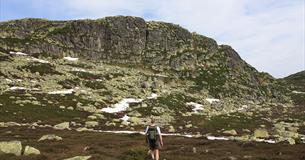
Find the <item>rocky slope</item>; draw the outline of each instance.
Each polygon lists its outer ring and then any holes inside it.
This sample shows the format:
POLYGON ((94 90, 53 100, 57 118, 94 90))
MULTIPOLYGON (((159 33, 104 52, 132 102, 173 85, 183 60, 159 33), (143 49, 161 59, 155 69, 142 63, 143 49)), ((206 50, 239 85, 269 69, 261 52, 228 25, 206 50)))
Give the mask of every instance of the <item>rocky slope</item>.
POLYGON ((206 92, 212 96, 217 98, 228 97, 236 97, 254 101, 263 101, 267 100, 280 101, 288 101, 281 91, 274 78, 265 73, 260 73, 254 68, 241 59, 237 52, 229 46, 223 45, 217 45, 216 41, 210 38, 190 32, 180 26, 168 23, 151 21, 146 23, 142 18, 118 16, 92 20, 58 21, 51 21, 40 19, 24 19, 0 23, 0 48, 2 52, 19 51, 27 53, 34 56, 40 55, 56 57, 70 56, 93 60, 110 64, 118 64, 144 68, 152 70, 155 73, 160 73, 165 74, 172 78, 185 80, 194 83, 190 90, 206 92))
POLYGON ((296 73, 279 80, 281 81, 287 85, 291 91, 290 96, 292 100, 293 100, 295 104, 301 105, 305 105, 305 71, 301 71, 301 72, 296 73))
MULTIPOLYGON (((282 80, 277 80, 268 74, 259 72, 244 61, 240 57, 230 46, 219 45, 212 39, 195 33, 191 33, 177 25, 161 22, 145 22, 142 18, 118 16, 94 20, 60 21, 51 21, 39 19, 26 19, 4 22, 0 22, 0 130, 5 131, 6 139, 0 138, 0 142, 4 140, 20 140, 14 132, 19 129, 29 128, 27 136, 31 135, 31 131, 39 131, 43 129, 61 131, 72 130, 76 135, 91 132, 96 133, 107 131, 125 130, 139 133, 148 124, 151 117, 155 118, 164 133, 169 133, 183 135, 188 137, 207 138, 211 136, 225 136, 220 139, 242 142, 285 143, 303 145, 305 138, 305 109, 303 105, 294 105, 291 101, 292 88, 287 87, 289 81, 298 82, 303 78, 289 78, 282 80)), ((0 147, 0 154, 5 149, 5 147, 0 147)), ((35 143, 31 142, 30 146, 36 147, 35 143)), ((7 141, 0 144, 9 144, 7 141)))

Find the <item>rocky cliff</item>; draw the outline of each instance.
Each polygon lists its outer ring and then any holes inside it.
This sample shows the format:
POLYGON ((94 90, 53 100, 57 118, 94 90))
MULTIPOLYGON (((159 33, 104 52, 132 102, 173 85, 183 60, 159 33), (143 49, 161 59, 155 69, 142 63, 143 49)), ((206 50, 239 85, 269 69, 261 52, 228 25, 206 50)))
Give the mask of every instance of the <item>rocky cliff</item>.
POLYGON ((19 51, 27 53, 34 56, 49 56, 57 58, 67 56, 78 57, 95 61, 100 61, 108 64, 125 65, 145 68, 151 70, 155 73, 163 73, 172 78, 190 81, 195 85, 188 92, 205 92, 217 98, 228 97, 243 98, 254 101, 263 101, 267 100, 280 101, 286 101, 288 100, 277 87, 278 85, 275 79, 271 76, 264 73, 260 73, 254 68, 241 59, 237 52, 229 46, 223 45, 218 45, 215 40, 195 33, 191 33, 178 25, 168 23, 151 21, 147 22, 141 18, 125 16, 119 16, 115 17, 106 17, 101 19, 93 20, 51 21, 40 19, 24 19, 5 22, 0 22, 0 51, 7 54, 11 51, 19 51))

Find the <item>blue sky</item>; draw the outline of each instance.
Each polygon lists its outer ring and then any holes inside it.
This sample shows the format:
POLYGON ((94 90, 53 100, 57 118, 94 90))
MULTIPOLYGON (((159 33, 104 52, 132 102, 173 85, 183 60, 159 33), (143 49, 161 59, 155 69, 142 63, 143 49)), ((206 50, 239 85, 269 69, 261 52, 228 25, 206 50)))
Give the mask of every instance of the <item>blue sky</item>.
POLYGON ((186 0, 85 0, 0 0, 0 21, 30 17, 43 18, 54 20, 81 19, 87 18, 92 19, 116 15, 129 15, 142 17, 147 20, 154 20, 170 22, 178 24, 186 28, 192 32, 196 32, 210 37, 217 40, 218 44, 227 44, 236 49, 243 59, 260 71, 268 72, 276 77, 283 77, 288 75, 305 69, 305 0, 186 0))

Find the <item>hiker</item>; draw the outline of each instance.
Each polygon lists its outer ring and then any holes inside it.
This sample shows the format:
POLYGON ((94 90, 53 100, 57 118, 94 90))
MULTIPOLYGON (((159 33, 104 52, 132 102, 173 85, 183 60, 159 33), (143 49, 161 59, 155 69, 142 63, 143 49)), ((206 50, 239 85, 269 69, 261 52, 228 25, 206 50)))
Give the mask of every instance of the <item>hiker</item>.
POLYGON ((150 153, 153 160, 159 160, 159 149, 163 146, 163 142, 161 132, 160 127, 156 126, 155 124, 155 120, 153 119, 151 119, 151 123, 150 125, 146 127, 145 133, 146 137, 146 142, 148 143, 149 147, 149 152, 147 153, 150 153))

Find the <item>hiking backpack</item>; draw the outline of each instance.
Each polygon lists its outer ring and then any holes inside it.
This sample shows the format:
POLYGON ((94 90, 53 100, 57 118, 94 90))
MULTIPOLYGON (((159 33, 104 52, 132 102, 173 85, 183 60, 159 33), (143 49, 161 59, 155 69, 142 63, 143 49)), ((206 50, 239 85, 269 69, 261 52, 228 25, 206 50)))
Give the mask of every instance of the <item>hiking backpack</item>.
POLYGON ((147 136, 149 140, 154 141, 156 141, 158 137, 158 134, 157 127, 149 127, 147 132, 147 136))

